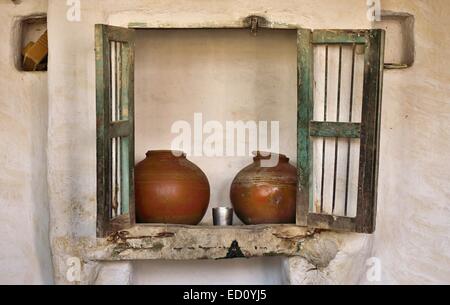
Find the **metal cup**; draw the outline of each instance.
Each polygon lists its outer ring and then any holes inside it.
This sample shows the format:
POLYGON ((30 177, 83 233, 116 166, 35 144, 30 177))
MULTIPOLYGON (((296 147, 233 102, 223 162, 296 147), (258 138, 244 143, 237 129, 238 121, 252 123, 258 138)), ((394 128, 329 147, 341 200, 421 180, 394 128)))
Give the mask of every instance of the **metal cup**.
POLYGON ((214 226, 228 226, 232 225, 233 217, 233 209, 228 207, 218 207, 212 209, 213 215, 213 222, 214 226))

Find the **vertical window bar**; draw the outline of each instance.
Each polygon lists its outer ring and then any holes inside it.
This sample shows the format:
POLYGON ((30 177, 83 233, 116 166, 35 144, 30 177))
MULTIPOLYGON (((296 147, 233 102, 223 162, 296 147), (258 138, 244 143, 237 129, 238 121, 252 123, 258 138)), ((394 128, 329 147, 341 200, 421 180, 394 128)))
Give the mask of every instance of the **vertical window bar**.
MULTIPOLYGON (((339 58, 338 79, 338 84, 337 103, 337 107, 336 122, 340 122, 340 103, 341 93, 342 61, 342 45, 340 45, 339 48, 339 58)), ((332 208, 332 213, 334 214, 335 209, 336 189, 337 171, 338 153, 338 138, 335 138, 335 146, 334 167, 333 187, 332 208)))
MULTIPOLYGON (((110 75, 111 73, 110 81, 111 83, 110 88, 111 111, 110 118, 110 122, 116 121, 116 96, 117 98, 116 90, 117 86, 116 85, 116 44, 114 41, 110 41, 110 60, 111 64, 110 75)), ((111 165, 110 163, 111 171, 111 185, 110 189, 111 193, 111 202, 109 202, 109 214, 111 219, 116 217, 116 176, 117 178, 116 171, 117 168, 116 163, 116 137, 111 140, 111 165)))
POLYGON ((120 211, 122 215, 129 213, 129 196, 130 192, 129 185, 129 170, 128 170, 130 162, 129 159, 129 137, 123 137, 121 140, 121 186, 122 184, 121 191, 121 207, 120 211))
MULTIPOLYGON (((111 179, 110 183, 111 187, 111 198, 109 215, 111 219, 129 213, 129 175, 128 171, 129 165, 129 145, 127 137, 118 137, 111 139, 111 179)), ((121 121, 128 118, 128 107, 127 96, 124 95, 123 87, 126 83, 124 68, 127 63, 122 56, 126 56, 127 50, 123 43, 115 41, 110 41, 111 67, 110 78, 111 84, 110 88, 111 100, 111 122, 121 121)))
POLYGON ((118 81, 117 90, 117 120, 122 120, 122 43, 117 43, 117 53, 116 51, 117 57, 117 83, 118 81))
MULTIPOLYGON (((114 183, 112 188, 113 192, 112 213, 113 217, 117 217, 117 208, 118 204, 117 195, 117 161, 118 163, 117 156, 117 138, 115 138, 114 141, 113 159, 113 163, 114 171, 113 170, 114 183)), ((117 43, 113 42, 114 53, 113 54, 112 59, 114 63, 114 68, 112 72, 114 76, 114 85, 113 83, 114 91, 114 104, 112 108, 113 110, 113 121, 117 121, 117 88, 118 90, 117 81, 117 43)))
POLYGON ((117 216, 115 215, 116 207, 115 189, 116 181, 116 138, 112 138, 111 141, 111 192, 110 213, 109 212, 110 216, 111 219, 117 216))
MULTIPOLYGON (((129 158, 130 150, 129 137, 122 137, 120 145, 120 156, 121 154, 120 163, 121 163, 120 170, 120 186, 121 184, 120 193, 120 207, 119 211, 121 215, 129 214, 129 199, 130 195, 129 178, 129 170, 130 162, 129 158)), ((129 45, 125 43, 121 43, 120 46, 120 83, 119 106, 119 120, 129 120, 128 113, 129 112, 126 91, 129 87, 126 68, 128 63, 129 45)))
MULTIPOLYGON (((327 109, 328 87, 328 63, 329 47, 327 44, 325 47, 325 78, 324 99, 324 120, 326 123, 327 119, 327 109)), ((321 179, 321 188, 320 213, 323 213, 323 205, 324 189, 324 185, 325 163, 325 159, 326 147, 325 142, 326 144, 325 138, 323 138, 322 155, 321 179)))
POLYGON ((110 57, 111 65, 111 69, 110 71, 111 75, 110 79, 111 83, 110 87, 111 93, 110 91, 111 97, 111 121, 115 121, 116 119, 116 87, 116 72, 115 74, 116 66, 116 62, 115 57, 116 59, 115 51, 116 51, 115 47, 115 43, 114 41, 110 41, 110 51, 111 55, 110 57))
MULTIPOLYGON (((120 178, 120 171, 119 166, 120 162, 119 155, 120 142, 120 138, 112 138, 112 152, 111 150, 112 157, 112 183, 111 188, 112 194, 111 211, 110 215, 112 219, 120 215, 118 214, 120 198, 119 200, 120 178)), ((112 113, 111 114, 111 121, 118 121, 119 79, 118 69, 119 71, 118 58, 120 57, 118 53, 118 47, 119 43, 111 40, 111 83, 112 81, 111 90, 111 99, 112 103, 111 108, 112 113)))
POLYGON ((122 175, 121 170, 121 154, 122 138, 117 138, 116 159, 116 164, 117 168, 116 171, 117 175, 116 180, 116 214, 117 216, 121 215, 121 188, 122 184, 121 175, 122 175))
MULTIPOLYGON (((115 120, 117 121, 120 120, 120 116, 121 108, 120 110, 121 90, 121 43, 116 41, 116 53, 115 51, 116 59, 116 116, 115 120)), ((121 143, 122 139, 118 137, 117 142, 116 153, 116 212, 116 216, 120 216, 121 206, 121 162, 121 143)))
MULTIPOLYGON (((348 120, 351 124, 352 120, 353 104, 354 84, 355 66, 355 62, 356 44, 353 44, 352 51, 352 63, 350 91, 349 115, 349 118, 348 120)), ((343 215, 347 216, 348 214, 348 210, 349 176, 350 169, 351 151, 351 140, 350 138, 346 141, 348 141, 347 146, 347 153, 346 174, 346 178, 345 201, 345 214, 343 215)))

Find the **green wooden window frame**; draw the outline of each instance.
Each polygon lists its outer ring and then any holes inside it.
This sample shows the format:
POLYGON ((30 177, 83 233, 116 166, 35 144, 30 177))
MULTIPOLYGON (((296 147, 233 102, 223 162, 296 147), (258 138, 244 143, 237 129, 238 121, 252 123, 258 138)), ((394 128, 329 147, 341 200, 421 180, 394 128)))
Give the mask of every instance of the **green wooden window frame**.
MULTIPOLYGON (((384 30, 312 30, 287 27, 297 30, 298 58, 298 169, 297 226, 366 233, 371 233, 375 230, 376 202, 380 124, 384 45, 384 30), (314 102, 313 97, 314 75, 313 77, 314 46, 323 44, 332 45, 365 45, 365 62, 362 117, 361 123, 319 122, 313 121, 314 102), (311 143, 313 137, 361 138, 358 189, 357 216, 353 218, 332 215, 311 213, 312 189, 311 185, 313 153, 311 143)), ((97 117, 97 236, 102 237, 135 225, 134 188, 134 29, 102 25, 95 25, 96 43, 97 117), (114 162, 112 139, 127 138, 127 144, 120 147, 120 164, 121 198, 126 208, 118 215, 111 215, 114 207, 113 174, 114 162), (126 109, 127 117, 114 121, 112 117, 113 100, 118 91, 121 102, 120 109, 126 109), (119 64, 112 57, 111 41, 121 44, 119 64), (115 75, 115 80, 120 79, 119 88, 113 79, 115 75), (115 61, 117 69, 111 69, 115 61)), ((258 17, 248 17, 244 22, 243 27, 250 27, 253 32, 259 27, 287 29, 285 26, 278 26, 258 17)))
POLYGON ((105 236, 113 232, 128 228, 135 224, 134 193, 134 64, 135 38, 134 30, 106 25, 95 25, 96 40, 96 89, 97 111, 97 236, 105 236))
POLYGON ((384 48, 385 34, 384 30, 312 30, 302 29, 298 31, 298 157, 299 179, 297 202, 297 224, 314 228, 338 230, 365 233, 373 233, 376 225, 377 189, 379 154, 381 109, 382 86, 384 59, 384 48), (350 45, 364 45, 364 76, 362 108, 362 118, 360 123, 328 122, 313 122, 314 102, 313 92, 314 88, 314 47, 318 45, 350 45), (313 212, 313 156, 312 137, 327 137, 342 138, 360 138, 360 150, 357 207, 356 217, 347 217, 313 212))

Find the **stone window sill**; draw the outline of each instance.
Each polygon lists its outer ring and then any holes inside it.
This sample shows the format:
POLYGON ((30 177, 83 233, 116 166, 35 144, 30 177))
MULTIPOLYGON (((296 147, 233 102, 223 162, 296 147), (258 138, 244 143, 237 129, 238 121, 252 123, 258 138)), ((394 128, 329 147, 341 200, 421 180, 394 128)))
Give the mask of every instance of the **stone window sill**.
POLYGON ((97 239, 96 245, 88 252, 86 259, 93 261, 121 261, 159 259, 176 260, 212 259, 222 259, 243 257, 280 256, 302 256, 302 243, 314 237, 316 231, 294 225, 267 225, 222 227, 208 226, 157 225, 137 225, 127 230, 121 231, 107 238, 97 239))

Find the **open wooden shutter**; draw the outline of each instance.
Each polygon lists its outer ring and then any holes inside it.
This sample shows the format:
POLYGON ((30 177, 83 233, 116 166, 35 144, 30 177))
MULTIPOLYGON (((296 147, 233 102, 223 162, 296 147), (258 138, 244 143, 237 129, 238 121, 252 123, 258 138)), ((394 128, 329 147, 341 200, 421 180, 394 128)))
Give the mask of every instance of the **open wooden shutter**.
POLYGON ((129 227, 135 223, 134 202, 134 47, 134 30, 104 25, 96 25, 95 29, 96 49, 96 94, 97 116, 97 236, 102 237, 110 233, 129 227))
POLYGON ((297 224, 315 228, 339 230, 366 233, 373 233, 375 229, 379 143, 380 137, 380 123, 385 34, 383 30, 359 30, 355 31, 335 30, 315 30, 298 30, 298 157, 299 179, 297 205, 297 224))

